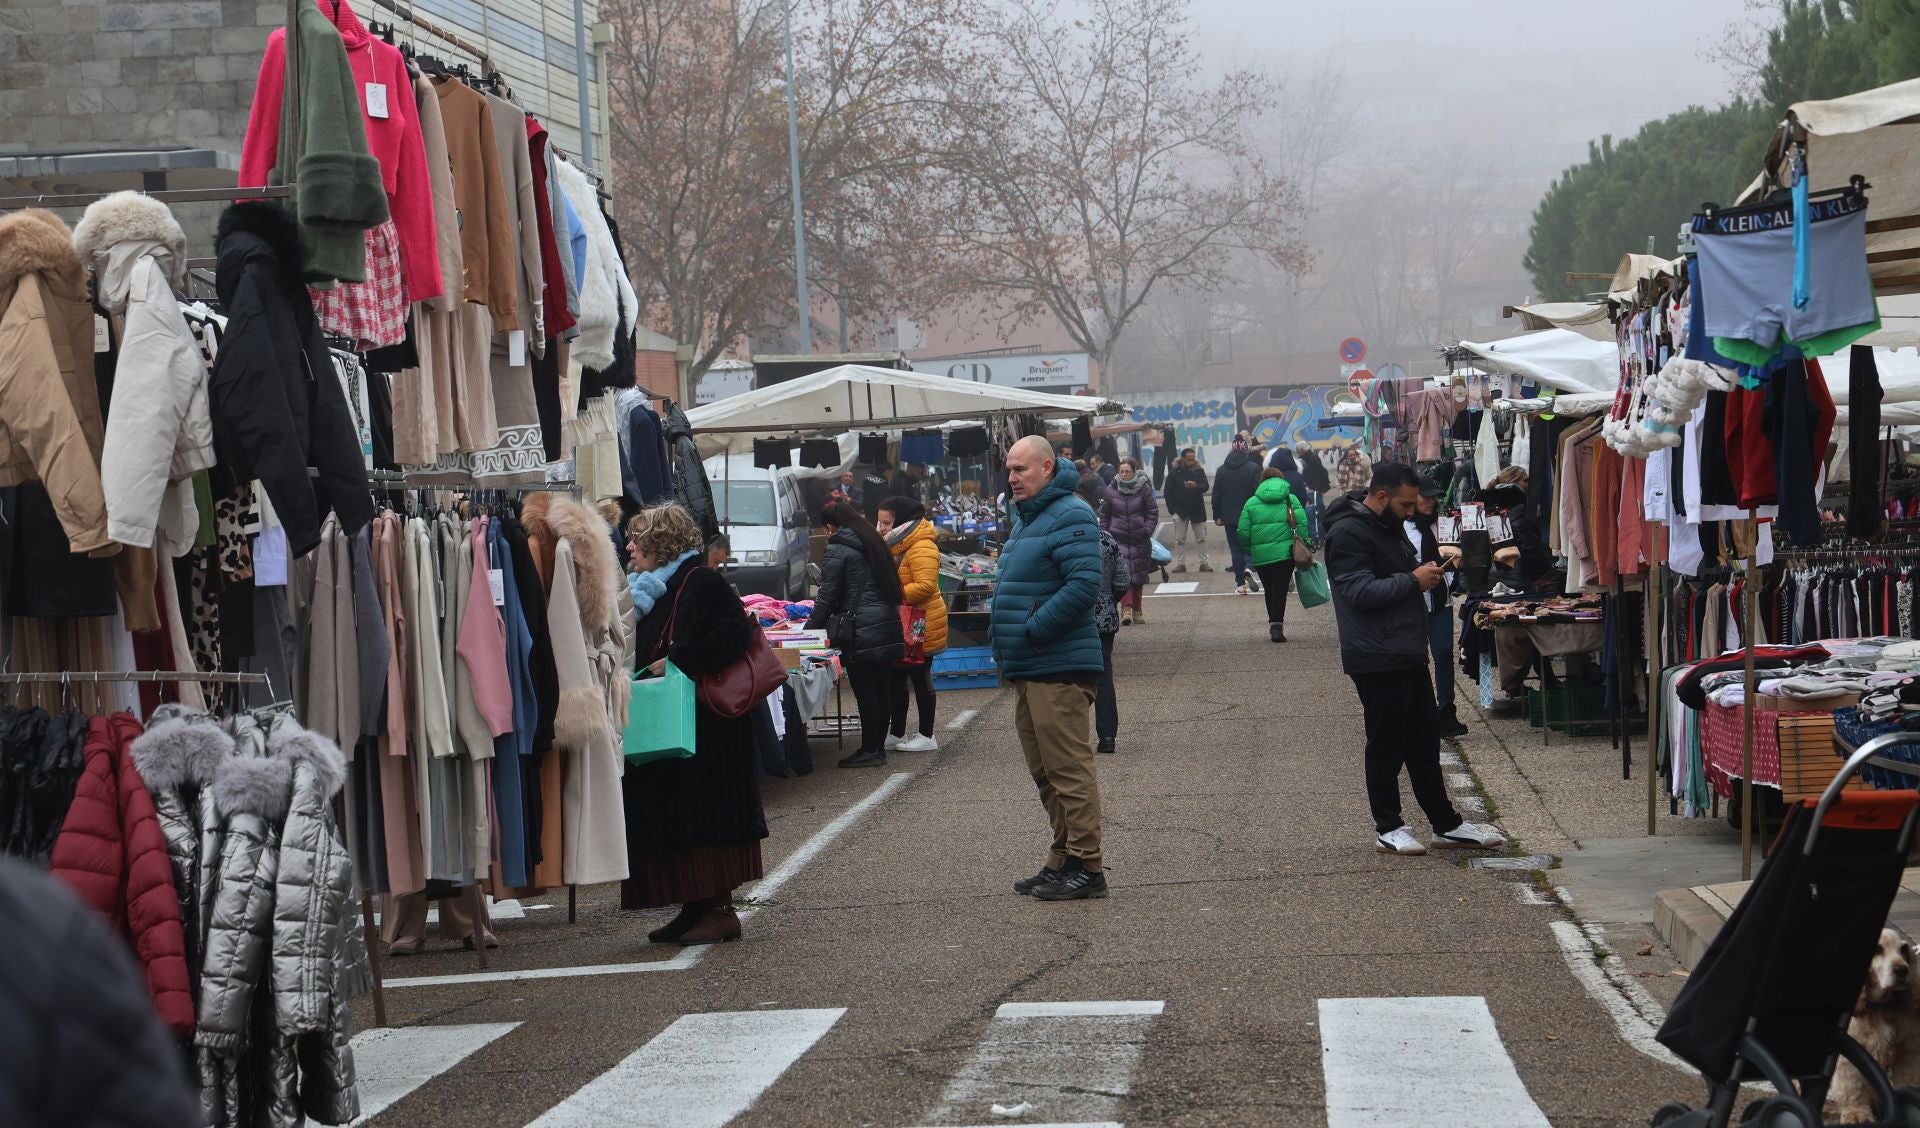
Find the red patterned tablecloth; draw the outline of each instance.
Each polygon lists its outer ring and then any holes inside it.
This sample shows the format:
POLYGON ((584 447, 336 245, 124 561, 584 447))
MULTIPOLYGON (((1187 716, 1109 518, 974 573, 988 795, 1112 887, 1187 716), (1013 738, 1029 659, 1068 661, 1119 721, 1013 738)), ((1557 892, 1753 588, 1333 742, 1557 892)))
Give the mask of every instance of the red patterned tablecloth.
MULTIPOLYGON (((1743 757, 1742 752, 1744 720, 1742 707, 1722 706, 1708 702, 1702 724, 1702 751, 1710 783, 1716 792, 1724 797, 1732 796, 1734 783, 1742 776, 1743 757)), ((1752 752, 1754 785, 1779 789, 1781 775, 1778 721, 1783 716, 1801 715, 1796 713, 1762 710, 1756 714, 1752 752)))

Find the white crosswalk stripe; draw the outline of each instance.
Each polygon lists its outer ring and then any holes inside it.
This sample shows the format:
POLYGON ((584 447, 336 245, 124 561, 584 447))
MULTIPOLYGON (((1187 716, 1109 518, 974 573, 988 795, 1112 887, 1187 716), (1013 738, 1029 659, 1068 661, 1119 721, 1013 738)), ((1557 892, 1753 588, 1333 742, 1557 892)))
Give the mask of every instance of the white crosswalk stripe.
POLYGON ((1548 1120, 1529 1095, 1500 1036, 1484 997, 1459 997, 1321 999, 1319 1005, 1328 1128, 1444 1128, 1470 1123, 1478 1128, 1550 1128, 1548 1120))
POLYGON ((534 1121, 535 1128, 721 1128, 747 1109, 845 1014, 844 1008, 695 1014, 683 1016, 648 1043, 534 1121))
POLYGON ((353 1124, 362 1124, 469 1057, 473 1053, 517 1028, 518 1022, 438 1026, 393 1027, 364 1031, 351 1039, 362 1116, 353 1124))
POLYGON ((1008 1003, 1000 1007, 972 1059, 949 1084, 927 1125, 969 1125, 1007 1122, 1009 1109, 1028 1106, 1017 1115, 1019 1123, 1032 1124, 1035 1117, 1056 1125, 1118 1124, 1119 1106, 1129 1092, 1152 1025, 1165 1008, 1162 1001, 1008 1003), (1073 1079, 1070 1087, 1062 1085, 1063 1076, 1073 1079))

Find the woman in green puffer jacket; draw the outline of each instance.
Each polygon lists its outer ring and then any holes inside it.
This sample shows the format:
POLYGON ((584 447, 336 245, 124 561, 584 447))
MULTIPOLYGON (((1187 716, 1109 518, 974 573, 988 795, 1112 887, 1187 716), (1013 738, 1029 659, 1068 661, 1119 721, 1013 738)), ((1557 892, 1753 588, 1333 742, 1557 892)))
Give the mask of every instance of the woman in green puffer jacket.
POLYGON ((1279 469, 1270 468, 1265 471, 1252 499, 1243 507, 1237 529, 1237 536, 1263 587, 1269 624, 1269 637, 1272 642, 1285 642, 1284 623, 1287 596, 1295 566, 1292 555, 1295 537, 1305 538, 1308 526, 1306 511, 1279 469))

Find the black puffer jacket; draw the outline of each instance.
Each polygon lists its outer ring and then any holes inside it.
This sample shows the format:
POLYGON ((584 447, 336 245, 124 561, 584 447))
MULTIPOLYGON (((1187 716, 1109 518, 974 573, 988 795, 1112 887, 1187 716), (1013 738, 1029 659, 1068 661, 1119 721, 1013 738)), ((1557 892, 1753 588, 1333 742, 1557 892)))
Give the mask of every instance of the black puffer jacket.
POLYGON ((0 858, 0 946, 8 955, 0 964, 0 1010, 9 1020, 0 1030, 0 1124, 26 1126, 107 1125, 162 1128, 203 1123, 199 1104, 186 1078, 184 1059, 160 1021, 129 949, 56 881, 11 858, 0 858))
POLYGON ((1212 497, 1212 508, 1215 519, 1224 523, 1227 528, 1237 530, 1241 510, 1253 496, 1261 480, 1262 468, 1260 461, 1244 450, 1233 450, 1227 455, 1215 476, 1212 497))
POLYGON ((905 655, 898 600, 890 601, 875 580, 867 561, 862 541, 851 529, 841 528, 829 539, 822 567, 822 575, 808 627, 829 629, 831 640, 845 651, 848 660, 863 662, 897 661, 905 655), (838 616, 852 616, 852 641, 846 640, 838 616))
POLYGON ((693 429, 683 409, 676 404, 670 407, 663 420, 665 436, 672 452, 672 469, 675 500, 688 511, 702 532, 704 542, 709 543, 720 532, 712 491, 693 434, 693 429))
POLYGON ((254 202, 230 206, 219 221, 216 287, 229 319, 212 374, 210 404, 218 462, 239 482, 258 477, 286 527, 292 557, 301 557, 318 545, 323 515, 336 511, 347 536, 359 532, 373 517, 373 505, 357 433, 300 273, 300 243, 292 216, 276 204, 254 202))
POLYGON ((1377 515, 1364 505, 1361 491, 1354 491, 1331 501, 1326 508, 1325 560, 1340 638, 1342 667, 1350 675, 1425 667, 1429 660, 1428 610, 1419 585, 1411 573, 1418 561, 1399 517, 1377 515))
POLYGON ((1207 498, 1209 483, 1205 469, 1196 463, 1192 468, 1176 462, 1166 475, 1164 488, 1162 492, 1166 509, 1173 516, 1195 522, 1204 522, 1207 518, 1207 498))

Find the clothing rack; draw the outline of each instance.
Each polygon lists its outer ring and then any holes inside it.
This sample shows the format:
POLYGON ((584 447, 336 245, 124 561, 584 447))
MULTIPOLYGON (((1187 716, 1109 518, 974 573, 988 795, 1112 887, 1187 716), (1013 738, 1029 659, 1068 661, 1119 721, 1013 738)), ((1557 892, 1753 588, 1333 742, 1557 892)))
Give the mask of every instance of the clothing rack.
POLYGON ((486 50, 463 38, 453 31, 420 14, 409 6, 394 0, 371 0, 374 4, 468 54, 480 62, 484 71, 490 73, 495 69, 486 50))
MULTIPOLYGON (((236 201, 269 198, 290 198, 294 191, 291 185, 236 188, 167 190, 145 193, 148 197, 166 204, 201 202, 236 201)), ((45 208, 64 208, 85 207, 105 198, 112 193, 43 194, 0 198, 0 211, 38 207, 45 208)))

